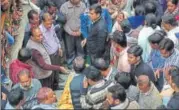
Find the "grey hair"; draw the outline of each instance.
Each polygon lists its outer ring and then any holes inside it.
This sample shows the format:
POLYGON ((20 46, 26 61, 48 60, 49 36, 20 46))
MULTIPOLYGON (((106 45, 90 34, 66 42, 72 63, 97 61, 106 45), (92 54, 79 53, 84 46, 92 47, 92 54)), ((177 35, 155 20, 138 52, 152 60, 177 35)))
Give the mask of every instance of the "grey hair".
POLYGON ((81 56, 79 56, 75 58, 73 62, 73 66, 76 72, 80 72, 84 69, 85 61, 83 57, 81 56))
POLYGON ((25 75, 25 74, 29 77, 31 77, 30 72, 29 70, 25 69, 21 70, 17 75, 18 75, 18 79, 21 75, 25 75))

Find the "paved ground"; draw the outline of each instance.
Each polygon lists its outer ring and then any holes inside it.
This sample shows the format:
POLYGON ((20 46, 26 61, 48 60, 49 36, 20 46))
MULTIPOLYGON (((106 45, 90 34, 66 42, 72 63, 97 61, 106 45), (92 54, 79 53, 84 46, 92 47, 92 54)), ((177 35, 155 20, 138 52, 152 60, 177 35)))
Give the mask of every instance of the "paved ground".
MULTIPOLYGON (((28 21, 27 16, 28 11, 32 9, 31 8, 29 5, 23 5, 23 14, 20 28, 19 29, 19 34, 20 32, 19 37, 18 35, 15 42, 15 46, 14 44, 11 49, 11 53, 9 61, 9 63, 13 60, 17 58, 18 52, 22 46, 22 43, 24 35, 25 27, 28 21)), ((61 95, 62 91, 55 91, 58 99, 59 99, 60 95, 61 95)), ((67 75, 61 75, 61 78, 65 80, 67 79, 67 75)), ((62 84, 58 84, 60 85, 64 85, 64 83, 62 84)), ((7 73, 9 73, 8 70, 7 73)), ((8 88, 10 87, 8 86, 7 86, 8 88)))

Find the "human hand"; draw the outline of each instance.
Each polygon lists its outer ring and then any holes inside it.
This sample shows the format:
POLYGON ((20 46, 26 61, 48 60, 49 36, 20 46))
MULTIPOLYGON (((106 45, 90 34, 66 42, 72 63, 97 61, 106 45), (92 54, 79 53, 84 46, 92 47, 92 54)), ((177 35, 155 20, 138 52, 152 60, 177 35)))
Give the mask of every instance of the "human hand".
POLYGON ((82 48, 86 45, 87 39, 85 37, 85 39, 81 41, 81 44, 82 48))
POLYGON ((1 92, 2 98, 2 100, 6 100, 7 99, 7 95, 5 93, 1 92))
POLYGON ((162 70, 161 69, 157 69, 154 73, 156 79, 159 79, 160 78, 160 74, 162 70))
POLYGON ((59 68, 62 73, 67 74, 68 72, 68 70, 64 67, 60 66, 60 68, 59 68))
POLYGON ((63 51, 60 47, 59 52, 59 56, 62 57, 63 55, 63 51))
POLYGON ((87 79, 83 81, 83 86, 84 88, 88 88, 88 83, 87 79))

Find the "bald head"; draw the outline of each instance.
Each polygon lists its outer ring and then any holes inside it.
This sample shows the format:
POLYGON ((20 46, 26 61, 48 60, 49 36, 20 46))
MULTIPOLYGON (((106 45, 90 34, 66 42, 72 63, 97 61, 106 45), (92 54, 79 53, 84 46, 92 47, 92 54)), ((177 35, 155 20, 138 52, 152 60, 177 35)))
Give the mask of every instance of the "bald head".
POLYGON ((140 75, 138 78, 138 83, 141 84, 149 84, 150 82, 149 77, 146 75, 140 75))
POLYGON ((42 20, 45 21, 49 18, 51 18, 51 15, 48 13, 44 13, 42 17, 42 20))
POLYGON ((39 27, 34 27, 36 28, 32 28, 31 32, 32 36, 31 35, 32 40, 36 42, 41 43, 43 38, 42 33, 39 27))
POLYGON ((144 93, 148 92, 150 89, 150 83, 151 85, 149 77, 146 75, 140 75, 137 80, 138 84, 138 86, 141 92, 144 93))
POLYGON ((39 103, 48 104, 52 104, 56 102, 56 96, 52 89, 51 88, 43 87, 38 91, 37 96, 37 98, 39 103))

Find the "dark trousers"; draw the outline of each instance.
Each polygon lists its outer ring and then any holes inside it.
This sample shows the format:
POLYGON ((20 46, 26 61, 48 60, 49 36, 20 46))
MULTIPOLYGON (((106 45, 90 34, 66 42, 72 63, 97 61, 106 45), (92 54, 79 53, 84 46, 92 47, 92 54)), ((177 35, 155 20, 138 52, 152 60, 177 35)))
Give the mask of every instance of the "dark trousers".
MULTIPOLYGON (((53 89, 54 91, 57 87, 58 89, 59 79, 60 79, 59 76, 59 72, 57 71, 52 71, 52 73, 49 77, 44 79, 40 79, 40 81, 43 87, 48 87, 53 89)), ((52 65, 60 65, 60 55, 59 57, 58 52, 57 52, 54 54, 50 55, 50 57, 52 65)))
POLYGON ((65 36, 65 40, 66 52, 67 64, 70 65, 71 65, 71 64, 76 56, 84 56, 84 51, 81 45, 82 37, 81 36, 79 37, 75 37, 70 35, 66 33, 65 36))
POLYGON ((42 85, 42 87, 47 87, 53 89, 54 91, 57 86, 58 88, 58 84, 56 83, 55 82, 55 74, 53 71, 52 74, 48 77, 44 79, 40 79, 40 81, 42 85))

